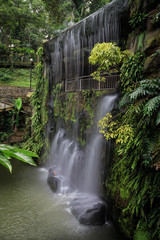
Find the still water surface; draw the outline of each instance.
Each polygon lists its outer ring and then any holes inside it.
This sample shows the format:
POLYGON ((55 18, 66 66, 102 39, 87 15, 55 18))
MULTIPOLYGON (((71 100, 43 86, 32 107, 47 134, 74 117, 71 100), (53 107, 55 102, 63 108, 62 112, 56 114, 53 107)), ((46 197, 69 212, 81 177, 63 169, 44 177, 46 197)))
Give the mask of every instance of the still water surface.
POLYGON ((76 219, 72 215, 69 210, 67 196, 53 194, 47 184, 47 171, 42 168, 36 168, 20 163, 16 166, 13 166, 13 175, 9 174, 7 170, 2 166, 0 166, 0 240, 121 240, 121 239, 111 224, 107 224, 101 227, 91 227, 80 225, 76 219))

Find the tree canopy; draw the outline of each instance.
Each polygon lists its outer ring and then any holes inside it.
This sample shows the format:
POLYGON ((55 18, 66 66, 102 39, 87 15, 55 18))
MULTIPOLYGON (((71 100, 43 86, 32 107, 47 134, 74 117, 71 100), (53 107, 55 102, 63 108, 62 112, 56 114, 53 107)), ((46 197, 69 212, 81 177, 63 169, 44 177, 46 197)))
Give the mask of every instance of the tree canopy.
POLYGON ((84 0, 77 1, 73 0, 0 0, 0 48, 1 60, 7 61, 11 63, 13 59, 16 60, 21 60, 27 57, 33 57, 33 53, 37 51, 38 47, 42 45, 43 40, 52 38, 56 33, 57 29, 63 29, 68 26, 69 21, 75 22, 80 20, 104 5, 111 0, 94 0, 90 1, 84 0))

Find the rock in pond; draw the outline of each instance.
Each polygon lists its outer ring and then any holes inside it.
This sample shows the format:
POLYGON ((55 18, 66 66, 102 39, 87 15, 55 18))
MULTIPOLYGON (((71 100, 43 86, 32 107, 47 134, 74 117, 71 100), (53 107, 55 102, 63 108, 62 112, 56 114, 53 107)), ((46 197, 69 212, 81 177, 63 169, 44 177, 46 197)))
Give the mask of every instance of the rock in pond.
POLYGON ((85 196, 85 197, 72 200, 70 204, 71 210, 72 213, 79 222, 84 225, 91 225, 96 226, 103 225, 105 222, 105 211, 106 207, 104 202, 99 199, 99 198, 95 196, 91 197, 85 196))
POLYGON ((60 186, 61 182, 61 180, 59 176, 57 176, 56 171, 55 172, 54 168, 50 168, 48 173, 48 177, 47 181, 49 185, 53 192, 57 192, 60 186))

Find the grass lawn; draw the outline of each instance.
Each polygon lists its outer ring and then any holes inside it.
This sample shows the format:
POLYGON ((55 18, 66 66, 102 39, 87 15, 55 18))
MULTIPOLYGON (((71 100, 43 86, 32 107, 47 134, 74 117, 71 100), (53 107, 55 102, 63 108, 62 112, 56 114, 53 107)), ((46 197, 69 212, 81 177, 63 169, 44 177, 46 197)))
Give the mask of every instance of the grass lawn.
MULTIPOLYGON (((22 87, 30 87, 30 69, 13 69, 13 71, 10 69, 4 68, 0 68, 0 84, 3 85, 13 86, 22 87)), ((36 85, 34 69, 32 71, 32 77, 31 86, 34 90, 36 85)))

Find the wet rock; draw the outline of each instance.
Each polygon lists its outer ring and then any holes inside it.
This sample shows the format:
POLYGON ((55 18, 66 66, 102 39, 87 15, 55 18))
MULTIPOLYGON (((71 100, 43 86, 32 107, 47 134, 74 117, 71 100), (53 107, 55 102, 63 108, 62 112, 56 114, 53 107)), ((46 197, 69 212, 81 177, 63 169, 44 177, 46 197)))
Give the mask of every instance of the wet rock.
POLYGON ((79 222, 84 225, 88 225, 99 226, 104 224, 105 222, 105 204, 101 201, 92 203, 92 202, 87 201, 87 205, 85 201, 81 201, 80 199, 74 199, 70 204, 72 213, 79 222))
POLYGON ((49 185, 53 192, 57 192, 59 188, 61 181, 60 177, 56 175, 56 170, 55 172, 54 168, 50 168, 52 169, 49 169, 48 177, 47 181, 49 185))
POLYGON ((156 51, 158 52, 156 52, 150 56, 146 58, 144 66, 144 71, 145 75, 152 77, 160 77, 160 52, 156 51))
POLYGON ((146 35, 144 42, 144 47, 145 45, 144 49, 145 51, 149 51, 149 50, 157 47, 160 46, 160 29, 158 29, 156 30, 151 32, 146 35))

